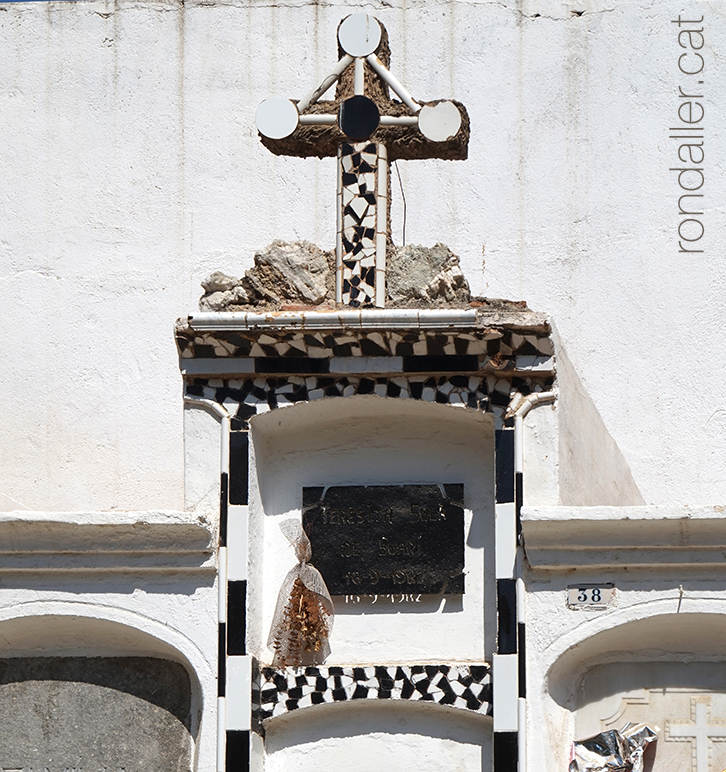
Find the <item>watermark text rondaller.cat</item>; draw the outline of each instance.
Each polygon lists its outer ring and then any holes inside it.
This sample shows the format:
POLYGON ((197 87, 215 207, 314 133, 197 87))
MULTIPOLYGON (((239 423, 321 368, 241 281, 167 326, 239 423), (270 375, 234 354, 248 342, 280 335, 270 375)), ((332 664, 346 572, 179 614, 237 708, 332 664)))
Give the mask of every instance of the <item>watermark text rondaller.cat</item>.
POLYGON ((700 19, 684 18, 680 15, 670 23, 678 25, 677 39, 679 48, 677 64, 679 75, 677 116, 673 126, 669 127, 669 138, 677 141, 677 155, 680 166, 670 167, 670 171, 677 172, 679 222, 677 228, 679 252, 692 253, 704 253, 702 239, 705 233, 703 200, 705 179, 703 163, 705 158, 704 143, 704 123, 705 111, 703 103, 704 95, 704 75, 705 63, 701 50, 704 46, 704 36, 703 15, 700 19))

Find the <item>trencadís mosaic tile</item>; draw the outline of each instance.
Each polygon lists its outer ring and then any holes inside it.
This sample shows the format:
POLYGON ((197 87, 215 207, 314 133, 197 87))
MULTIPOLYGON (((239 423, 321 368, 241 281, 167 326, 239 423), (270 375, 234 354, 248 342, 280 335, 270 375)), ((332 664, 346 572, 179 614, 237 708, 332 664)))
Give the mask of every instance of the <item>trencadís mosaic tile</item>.
POLYGON ((253 685, 253 718, 259 722, 296 710, 328 703, 362 700, 398 700, 421 701, 487 715, 492 714, 490 665, 437 665, 400 665, 351 667, 319 666, 277 669, 266 667, 259 670, 258 678, 253 685))

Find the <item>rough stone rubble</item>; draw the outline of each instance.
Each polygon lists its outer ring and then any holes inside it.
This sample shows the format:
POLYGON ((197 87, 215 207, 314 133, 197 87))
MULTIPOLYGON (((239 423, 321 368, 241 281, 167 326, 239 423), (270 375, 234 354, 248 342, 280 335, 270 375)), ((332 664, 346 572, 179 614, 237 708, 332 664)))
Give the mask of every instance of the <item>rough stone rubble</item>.
MULTIPOLYGON (((239 278, 215 271, 201 283, 205 291, 200 301, 200 309, 207 311, 231 311, 255 309, 278 310, 320 306, 335 308, 335 256, 333 251, 324 251, 307 241, 287 242, 278 240, 254 254, 254 266, 239 278)), ((430 247, 415 245, 389 249, 387 272, 387 306, 416 308, 437 307, 460 307, 469 305, 472 300, 468 283, 460 267, 459 258, 446 246, 440 243, 430 247)))

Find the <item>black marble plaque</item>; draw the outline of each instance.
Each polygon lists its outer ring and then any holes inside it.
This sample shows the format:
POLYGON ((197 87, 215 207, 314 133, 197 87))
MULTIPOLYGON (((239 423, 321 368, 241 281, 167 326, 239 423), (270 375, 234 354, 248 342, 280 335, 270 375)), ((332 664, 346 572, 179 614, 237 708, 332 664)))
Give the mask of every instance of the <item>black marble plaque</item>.
POLYGON ((312 543, 312 562, 322 573, 331 595, 412 593, 421 594, 460 594, 464 592, 464 537, 463 484, 400 485, 313 487, 303 488, 303 526, 312 543))

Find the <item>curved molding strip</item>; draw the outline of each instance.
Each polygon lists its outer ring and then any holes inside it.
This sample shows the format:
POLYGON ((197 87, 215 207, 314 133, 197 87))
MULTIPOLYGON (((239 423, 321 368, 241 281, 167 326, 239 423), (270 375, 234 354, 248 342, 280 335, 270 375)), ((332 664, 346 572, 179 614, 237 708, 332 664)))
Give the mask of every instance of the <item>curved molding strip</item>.
POLYGON ((485 308, 475 309, 372 309, 336 311, 274 312, 196 312, 189 315, 186 321, 193 330, 242 330, 264 328, 302 328, 306 329, 377 328, 389 329, 402 327, 415 329, 505 325, 521 327, 545 327, 548 323, 546 315, 525 309, 501 307, 485 308))
POLYGON ((345 667, 341 666, 285 668, 280 669, 265 667, 259 669, 253 689, 253 718, 259 722, 286 714, 292 711, 324 704, 357 700, 403 700, 431 702, 439 705, 472 711, 484 715, 492 715, 492 703, 490 665, 484 663, 475 665, 397 665, 345 667))

